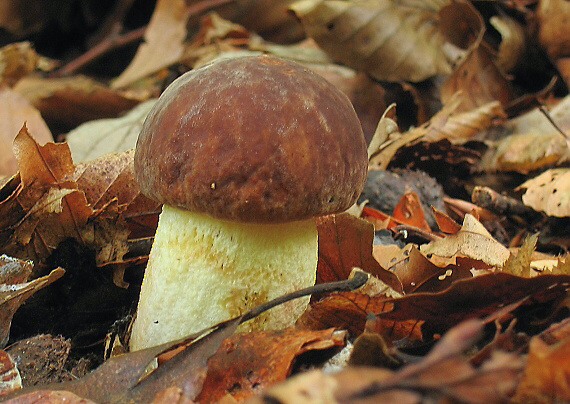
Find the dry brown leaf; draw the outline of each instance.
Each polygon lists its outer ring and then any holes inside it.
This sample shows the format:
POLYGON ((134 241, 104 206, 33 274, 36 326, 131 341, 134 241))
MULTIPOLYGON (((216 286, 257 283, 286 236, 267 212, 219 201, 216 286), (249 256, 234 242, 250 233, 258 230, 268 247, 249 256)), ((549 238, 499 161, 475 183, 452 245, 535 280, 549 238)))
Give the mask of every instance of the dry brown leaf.
POLYGON ((81 242, 80 230, 86 223, 92 211, 88 205, 84 195, 73 181, 67 181, 66 177, 72 173, 74 168, 67 145, 63 144, 48 143, 44 146, 38 145, 24 126, 14 141, 14 150, 20 165, 20 185, 0 205, 1 214, 12 214, 3 220, 0 235, 5 252, 13 256, 34 260, 37 268, 44 261, 63 239, 73 237, 81 242))
POLYGON ((372 254, 372 247, 374 235, 374 228, 372 224, 366 221, 345 213, 337 215, 328 215, 317 219, 317 227, 319 235, 319 256, 317 270, 317 283, 322 283, 348 279, 353 268, 357 267, 376 277, 397 292, 402 292, 401 283, 394 274, 381 267, 372 254))
POLYGON ((448 234, 453 234, 458 232, 462 227, 446 213, 439 210, 432 206, 432 213, 434 216, 438 226, 441 232, 448 234))
POLYGON ((522 200, 524 204, 531 207, 537 211, 544 211, 548 216, 565 217, 570 216, 570 169, 566 168, 554 168, 546 171, 536 177, 526 181, 518 187, 527 190, 523 195, 522 200))
MULTIPOLYGON (((152 200, 141 194, 134 177, 134 148, 120 153, 107 154, 95 160, 77 165, 71 178, 77 182, 77 187, 85 193, 88 203, 97 211, 94 215, 97 220, 91 220, 91 226, 103 225, 106 229, 102 231, 101 237, 93 235, 85 237, 93 240, 95 244, 105 248, 104 238, 119 244, 112 251, 123 251, 126 246, 127 238, 137 238, 153 236, 156 228, 161 204, 152 200), (108 224, 104 225, 103 217, 108 224), (113 233, 114 237, 108 237, 113 233), (125 227, 129 229, 127 233, 125 227)), ((112 255, 120 257, 118 252, 112 255)), ((104 264, 109 261, 99 261, 104 264)))
POLYGON ((299 330, 292 328, 276 331, 264 331, 252 333, 239 333, 230 337, 223 342, 216 354, 212 356, 208 362, 208 370, 202 391, 195 401, 206 403, 216 402, 229 393, 239 402, 262 391, 271 385, 286 379, 291 374, 293 362, 303 354, 309 352, 314 355, 320 350, 339 348, 345 345, 346 331, 338 331, 331 329, 320 331, 299 330))
POLYGON ((27 99, 7 87, 0 86, 0 148, 3 152, 0 155, 0 175, 12 175, 18 170, 17 160, 11 151, 13 142, 15 137, 24 123, 28 126, 33 133, 37 134, 38 141, 42 144, 53 140, 51 133, 39 112, 27 99))
POLYGON ((409 260, 403 261, 399 264, 391 268, 401 280, 407 294, 421 292, 428 292, 432 293, 444 290, 457 280, 472 277, 470 270, 472 268, 462 268, 458 265, 453 265, 449 264, 444 267, 438 267, 425 257, 416 247, 412 247, 409 253, 409 260))
POLYGON ((533 235, 527 236, 516 254, 511 254, 503 266, 502 271, 508 273, 519 276, 527 277, 531 277, 531 270, 532 254, 534 253, 538 239, 538 232, 533 235))
POLYGON ((185 0, 158 0, 156 6, 144 36, 145 42, 140 45, 134 58, 129 65, 118 78, 113 81, 112 88, 119 88, 127 86, 140 79, 159 70, 167 67, 180 59, 184 51, 184 43, 187 33, 186 25, 190 14, 190 8, 185 0))
POLYGON ((14 86, 14 90, 29 100, 41 113, 43 117, 50 126, 54 126, 66 131, 73 129, 83 122, 104 118, 116 117, 121 113, 131 109, 149 95, 145 94, 133 94, 112 90, 97 82, 84 76, 77 76, 62 78, 42 78, 29 76, 22 79, 14 86))
POLYGON ((28 0, 24 2, 15 2, 3 0, 0 3, 0 26, 16 36, 25 36, 38 31, 47 20, 47 16, 43 1, 39 0, 28 0))
POLYGON ((37 66, 39 57, 29 42, 21 42, 17 43, 13 43, 0 48, 0 85, 6 85, 11 86, 16 83, 19 79, 33 72, 37 66))
POLYGON ((238 2, 232 2, 215 9, 225 18, 235 22, 260 35, 264 38, 275 43, 292 43, 297 42, 303 39, 305 35, 301 25, 291 14, 287 12, 288 6, 295 0, 247 0, 238 2))
POLYGON ((295 3, 290 7, 301 20, 306 31, 333 59, 361 71, 365 71, 378 80, 391 81, 420 81, 437 74, 445 74, 451 71, 446 55, 442 48, 445 40, 438 28, 439 20, 438 11, 449 2, 438 0, 416 4, 412 2, 372 1, 303 0, 295 3))
POLYGON ((535 133, 515 134, 506 137, 499 141, 494 148, 490 148, 481 161, 481 167, 487 170, 514 171, 525 173, 568 160, 570 156, 570 152, 567 141, 560 133, 552 131, 548 134, 535 133))
POLYGON ((146 116, 157 100, 153 99, 138 105, 121 117, 116 118, 104 119, 87 122, 81 125, 67 134, 66 140, 71 150, 72 156, 75 163, 92 160, 105 154, 115 152, 121 152, 135 147, 138 136, 143 123, 146 116))
POLYGON ((570 400, 570 387, 568 382, 570 379, 570 344, 569 325, 567 321, 565 322, 566 335, 559 339, 545 338, 541 335, 535 336, 530 340, 528 362, 524 371, 523 377, 517 389, 517 393, 513 400, 516 403, 541 403, 566 402, 570 400))
MULTIPOLYGON (((169 386, 182 388, 188 398, 193 399, 200 393, 207 369, 207 360, 216 352, 223 340, 233 334, 241 319, 239 317, 219 324, 180 340, 117 356, 107 360, 99 367, 83 377, 69 382, 55 383, 42 386, 44 393, 61 395, 72 394, 98 403, 107 402, 150 402, 160 392, 169 386), (151 374, 144 372, 158 359, 159 366, 151 374), (168 357, 160 359, 161 355, 168 357)), ((38 397, 27 388, 9 396, 15 403, 28 402, 29 397, 38 397)))
MULTIPOLYGON (((493 101, 467 111, 460 112, 458 111, 451 112, 444 125, 427 133, 423 140, 435 142, 443 139, 447 139, 453 144, 461 144, 473 139, 482 132, 494 126, 500 121, 506 119, 506 114, 498 101, 493 101)), ((442 111, 446 110, 445 105, 442 111)), ((463 92, 460 97, 463 98, 463 92)))
POLYGON ((388 139, 378 147, 373 146, 376 151, 371 151, 370 168, 376 168, 385 169, 400 150, 417 144, 421 141, 432 143, 443 141, 451 142, 455 144, 464 143, 472 139, 481 132, 493 126, 496 122, 505 118, 505 113, 498 102, 492 102, 470 111, 457 112, 462 100, 462 93, 455 93, 447 102, 430 120, 421 126, 400 134, 389 118, 382 118, 379 123, 379 128, 383 125, 388 125, 388 139))
MULTIPOLYGON (((62 268, 56 268, 47 275, 27 282, 27 277, 24 281, 14 282, 10 281, 0 284, 0 345, 4 346, 8 340, 12 317, 19 307, 32 295, 39 290, 52 283, 63 276, 65 272, 62 268)), ((7 267, 3 264, 0 268, 2 271, 7 267)), ((4 261, 8 258, 1 256, 0 258, 4 261)), ((11 266, 9 262, 8 266, 11 266)))
POLYGON ((271 388, 247 403, 259 404, 267 402, 294 403, 303 402, 360 403, 416 403, 425 401, 425 397, 441 402, 453 401, 479 403, 503 403, 513 393, 524 365, 524 359, 516 355, 497 351, 481 366, 475 367, 463 356, 463 352, 474 345, 482 331, 482 323, 474 320, 460 324, 445 335, 425 358, 418 362, 404 366, 395 372, 371 367, 349 367, 337 373, 326 374, 321 371, 306 372, 271 388))
POLYGON ((453 72, 447 79, 441 89, 442 101, 446 104, 454 94, 458 92, 462 92, 462 101, 458 111, 468 111, 482 106, 491 102, 498 101, 504 106, 512 99, 510 84, 496 65, 490 52, 484 45, 478 45, 468 53, 467 57, 455 68, 453 72))
POLYGON ((450 257, 459 254, 475 259, 480 260, 490 265, 501 267, 509 257, 510 254, 509 250, 492 237, 482 224, 470 214, 466 214, 464 220, 461 230, 456 233, 421 246, 420 249, 424 254, 432 254, 446 257, 450 257))

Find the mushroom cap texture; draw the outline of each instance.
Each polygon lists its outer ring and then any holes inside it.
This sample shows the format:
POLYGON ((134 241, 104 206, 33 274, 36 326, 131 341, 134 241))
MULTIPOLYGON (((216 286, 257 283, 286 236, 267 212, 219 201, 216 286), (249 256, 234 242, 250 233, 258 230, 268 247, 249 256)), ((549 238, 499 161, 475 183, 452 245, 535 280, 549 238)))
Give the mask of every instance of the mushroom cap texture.
POLYGON ((165 90, 146 119, 137 142, 134 164, 136 180, 145 195, 164 204, 207 214, 220 219, 248 222, 287 222, 340 212, 352 206, 363 189, 367 173, 367 156, 366 145, 359 120, 348 98, 326 80, 302 65, 269 56, 255 56, 221 60, 191 71, 178 78, 165 90))

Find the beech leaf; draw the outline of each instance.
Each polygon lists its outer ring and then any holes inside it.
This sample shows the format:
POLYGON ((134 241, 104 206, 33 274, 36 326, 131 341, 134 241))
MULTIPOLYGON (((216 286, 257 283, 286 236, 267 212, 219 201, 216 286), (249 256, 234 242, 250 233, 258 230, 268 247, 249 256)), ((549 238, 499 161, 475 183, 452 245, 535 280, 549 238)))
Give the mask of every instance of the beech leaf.
POLYGON ((420 81, 437 74, 445 74, 451 71, 450 64, 443 50, 445 38, 438 29, 439 20, 438 11, 448 2, 444 1, 421 2, 421 6, 412 2, 383 0, 373 1, 303 0, 289 6, 301 20, 307 33, 311 37, 335 60, 358 70, 365 71, 378 80, 391 81, 420 81))
POLYGON ((461 230, 456 233, 423 245, 419 249, 425 254, 432 254, 446 257, 450 257, 459 254, 475 259, 480 260, 488 264, 501 267, 509 257, 510 253, 508 249, 494 239, 481 223, 468 213, 465 217, 461 230))
POLYGON ((319 237, 319 256, 317 270, 317 283, 321 283, 347 279, 353 268, 357 267, 376 277, 396 291, 401 292, 402 286, 396 275, 381 267, 372 254, 372 246, 374 235, 374 229, 372 224, 364 220, 359 219, 345 213, 346 214, 324 216, 317 219, 317 226, 319 237))

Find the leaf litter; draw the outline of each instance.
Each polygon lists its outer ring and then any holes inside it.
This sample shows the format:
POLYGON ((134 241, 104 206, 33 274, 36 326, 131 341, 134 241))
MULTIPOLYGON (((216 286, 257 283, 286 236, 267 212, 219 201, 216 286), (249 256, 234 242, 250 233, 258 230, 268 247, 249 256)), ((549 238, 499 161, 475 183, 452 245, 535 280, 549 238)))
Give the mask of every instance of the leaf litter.
POLYGON ((212 0, 190 4, 162 0, 145 15, 149 26, 127 31, 128 0, 107 17, 116 25, 101 24, 98 44, 91 42, 77 60, 78 48, 64 57, 46 58, 41 43, 22 42, 20 36, 40 31, 55 10, 29 10, 38 23, 30 27, 15 6, 7 9, 12 20, 0 18, 0 26, 15 38, 0 49, 0 77, 8 116, 0 116, 5 147, 0 162, 0 254, 22 273, 2 280, 2 337, 10 344, 0 357, 6 372, 8 402, 232 402, 306 402, 326 399, 331 402, 422 402, 429 398, 450 402, 554 402, 568 400, 568 292, 570 284, 567 187, 569 49, 564 41, 568 8, 564 1, 504 2, 491 9, 475 1, 275 1, 240 3, 212 0), (252 53, 271 53, 301 62, 338 86, 352 100, 368 141, 371 172, 418 172, 395 193, 389 184, 369 182, 358 210, 319 219, 319 257, 316 287, 350 278, 356 266, 370 275, 365 288, 313 294, 310 306, 294 327, 284 330, 233 334, 239 319, 214 326, 207 332, 143 351, 126 353, 130 321, 161 206, 140 194, 132 172, 133 149, 146 106, 178 75, 214 59, 252 53), (42 332, 62 333, 71 340, 70 360, 86 352, 95 360, 73 381, 31 386, 17 382, 18 359, 5 355, 19 340, 37 344, 23 336, 42 332), (336 373, 326 373, 321 365, 344 346, 354 354, 336 373), (442 195, 427 197, 417 185, 422 177, 424 187, 441 186, 442 195), (111 50, 125 58, 117 69, 103 56, 111 50), (264 10, 263 17, 251 18, 253 10, 264 10), (102 356, 104 344, 115 356, 102 356), (92 335, 89 343, 82 342, 81 335, 92 335), (36 320, 43 315, 50 327, 36 320))

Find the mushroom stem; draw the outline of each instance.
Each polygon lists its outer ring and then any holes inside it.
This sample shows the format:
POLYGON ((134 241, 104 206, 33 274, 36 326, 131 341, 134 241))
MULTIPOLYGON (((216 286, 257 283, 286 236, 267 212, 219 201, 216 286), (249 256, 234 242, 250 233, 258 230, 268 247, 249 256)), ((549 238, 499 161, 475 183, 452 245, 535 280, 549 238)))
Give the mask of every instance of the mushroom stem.
MULTIPOLYGON (((131 334, 130 347, 132 351, 142 349, 182 337, 243 313, 253 307, 279 296, 314 284, 318 251, 316 222, 314 218, 308 220, 274 224, 241 223, 216 219, 204 214, 184 210, 164 205, 143 282, 136 317, 131 334)), ((308 297, 285 303, 240 326, 241 332, 256 329, 279 329, 292 325, 308 305, 308 297)))

